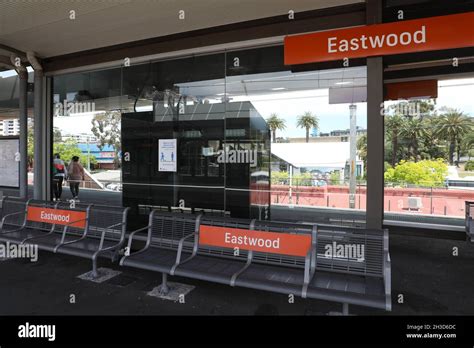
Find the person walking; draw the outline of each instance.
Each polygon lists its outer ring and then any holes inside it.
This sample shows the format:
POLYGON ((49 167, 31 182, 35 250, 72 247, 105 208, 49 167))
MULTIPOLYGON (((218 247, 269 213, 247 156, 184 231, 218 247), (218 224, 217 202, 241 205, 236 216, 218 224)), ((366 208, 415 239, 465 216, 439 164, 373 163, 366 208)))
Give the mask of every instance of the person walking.
POLYGON ((81 181, 85 180, 85 174, 83 166, 80 164, 78 156, 73 156, 71 162, 68 167, 68 178, 70 186, 70 190, 74 200, 78 199, 79 191, 79 186, 81 181))
POLYGON ((64 181, 67 174, 66 167, 64 161, 60 158, 60 154, 56 153, 54 156, 53 165, 53 189, 54 199, 55 201, 59 201, 61 200, 63 181, 64 181))

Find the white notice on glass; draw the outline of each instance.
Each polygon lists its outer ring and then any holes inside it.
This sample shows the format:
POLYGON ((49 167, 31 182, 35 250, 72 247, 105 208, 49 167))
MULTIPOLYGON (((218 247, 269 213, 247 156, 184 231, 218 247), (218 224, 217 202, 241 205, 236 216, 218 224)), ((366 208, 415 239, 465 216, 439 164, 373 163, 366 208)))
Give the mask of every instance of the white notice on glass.
POLYGON ((0 139, 0 186, 13 187, 18 187, 19 185, 19 143, 19 139, 0 139))
POLYGON ((159 139, 159 151, 158 155, 159 163, 159 172, 177 172, 177 144, 176 139, 159 139))

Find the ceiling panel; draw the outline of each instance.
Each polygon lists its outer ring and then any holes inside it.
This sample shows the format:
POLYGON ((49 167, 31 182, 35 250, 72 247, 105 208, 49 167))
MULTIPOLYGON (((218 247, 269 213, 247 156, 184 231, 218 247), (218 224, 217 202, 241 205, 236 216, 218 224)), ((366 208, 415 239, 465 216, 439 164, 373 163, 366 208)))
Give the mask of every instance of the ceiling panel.
POLYGON ((343 5, 365 1, 363 0, 205 0, 38 0, 34 1, 24 0, 0 1, 0 43, 24 51, 33 50, 41 57, 49 57, 117 44, 205 28, 286 14, 290 10, 298 12, 343 5), (77 17, 73 20, 69 18, 71 9, 75 11, 77 17), (180 10, 184 11, 185 20, 178 18, 180 10))

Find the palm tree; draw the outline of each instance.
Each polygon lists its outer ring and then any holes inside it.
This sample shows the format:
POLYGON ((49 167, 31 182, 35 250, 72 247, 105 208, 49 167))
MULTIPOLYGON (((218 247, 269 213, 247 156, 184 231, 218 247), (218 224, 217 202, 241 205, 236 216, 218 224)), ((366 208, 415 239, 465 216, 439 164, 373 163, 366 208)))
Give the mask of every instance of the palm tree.
POLYGON ((462 141, 463 147, 465 151, 468 155, 470 160, 472 155, 470 154, 474 152, 474 132, 471 132, 464 137, 462 141))
POLYGON ((304 114, 298 117, 297 122, 297 127, 306 129, 306 141, 308 144, 309 140, 309 135, 310 129, 319 127, 319 121, 317 116, 312 114, 311 112, 305 112, 304 114))
POLYGON ((393 167, 397 162, 397 156, 399 136, 402 131, 402 126, 403 128, 404 121, 402 117, 398 115, 394 115, 385 118, 385 122, 387 138, 391 140, 392 146, 392 152, 391 163, 393 167))
POLYGON ((457 161, 459 164, 462 137, 473 130, 473 121, 459 110, 449 108, 445 108, 443 114, 438 119, 436 123, 436 134, 449 142, 449 162, 452 166, 455 149, 457 153, 457 161))
POLYGON ((277 114, 276 113, 272 113, 269 118, 268 117, 266 121, 268 126, 272 132, 273 143, 274 142, 276 142, 276 130, 283 130, 286 128, 285 121, 284 119, 279 118, 277 114))
POLYGON ((405 119, 401 128, 400 135, 408 139, 409 143, 410 153, 416 163, 418 159, 418 146, 419 148, 418 140, 426 135, 426 125, 421 118, 409 118, 405 119))

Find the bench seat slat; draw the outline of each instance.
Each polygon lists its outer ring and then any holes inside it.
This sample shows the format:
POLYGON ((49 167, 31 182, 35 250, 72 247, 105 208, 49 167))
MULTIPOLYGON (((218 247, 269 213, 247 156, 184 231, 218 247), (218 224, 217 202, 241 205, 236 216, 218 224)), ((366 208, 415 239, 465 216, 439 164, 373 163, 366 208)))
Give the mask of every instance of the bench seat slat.
POLYGON ((26 227, 22 230, 9 232, 4 231, 10 229, 18 229, 18 227, 12 228, 9 226, 4 226, 4 227, 0 236, 0 241, 3 242, 22 243, 25 239, 30 238, 39 237, 45 235, 48 231, 43 231, 26 227))
POLYGON ((386 309, 386 302, 383 279, 379 278, 361 276, 349 274, 342 274, 322 272, 316 272, 308 288, 307 293, 308 298, 333 301, 337 301, 350 304, 373 307, 382 309, 386 309))
MULTIPOLYGON (((81 257, 90 257, 99 250, 100 240, 96 239, 92 239, 84 239, 80 241, 59 247, 57 250, 58 253, 81 257)), ((104 241, 102 248, 107 248, 117 244, 116 242, 104 241)), ((107 253, 104 253, 99 255, 107 258, 107 253)))
MULTIPOLYGON (((133 267, 158 272, 169 273, 174 265, 176 261, 176 250, 167 249, 152 247, 143 252, 134 255, 134 254, 128 256, 122 259, 121 264, 123 266, 133 267)), ((188 257, 183 251, 183 258, 188 257)))
POLYGON ((304 272, 300 269, 287 268, 276 266, 272 266, 261 264, 253 264, 234 281, 236 286, 248 287, 250 288, 269 291, 286 294, 292 294, 296 296, 301 296, 304 277, 304 272))
POLYGON ((229 285, 233 275, 241 270, 245 266, 245 262, 241 260, 234 260, 214 257, 201 255, 197 255, 187 262, 177 267, 175 271, 175 275, 194 278, 202 280, 215 282, 229 285))

